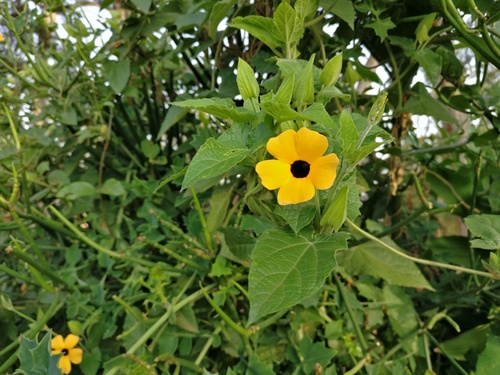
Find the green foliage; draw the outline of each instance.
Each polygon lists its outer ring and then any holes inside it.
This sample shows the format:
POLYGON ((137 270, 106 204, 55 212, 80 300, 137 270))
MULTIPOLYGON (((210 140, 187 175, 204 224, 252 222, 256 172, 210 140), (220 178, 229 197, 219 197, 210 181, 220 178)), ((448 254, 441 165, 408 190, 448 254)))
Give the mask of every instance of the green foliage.
POLYGON ((240 2, 233 0, 135 0, 91 2, 36 1, 0 3, 0 247, 0 373, 58 374, 57 356, 51 356, 50 333, 79 335, 84 361, 71 370, 77 374, 338 374, 492 374, 498 372, 500 259, 499 37, 500 7, 491 1, 393 1, 371 0, 240 2), (326 136, 328 153, 339 157, 334 184, 301 204, 279 206, 275 192, 264 189, 254 166, 268 158, 267 141, 285 131, 304 127, 326 136))

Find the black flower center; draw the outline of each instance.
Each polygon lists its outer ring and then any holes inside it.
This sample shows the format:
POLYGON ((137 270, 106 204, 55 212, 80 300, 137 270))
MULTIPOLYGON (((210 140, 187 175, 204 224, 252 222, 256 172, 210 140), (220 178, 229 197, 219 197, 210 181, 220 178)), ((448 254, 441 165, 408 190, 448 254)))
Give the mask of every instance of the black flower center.
POLYGON ((291 171, 292 175, 296 178, 303 178, 308 176, 310 169, 310 164, 305 161, 299 160, 294 162, 291 166, 291 171))
POLYGON ((68 355, 69 351, 68 349, 64 349, 62 350, 63 356, 64 356, 68 355))

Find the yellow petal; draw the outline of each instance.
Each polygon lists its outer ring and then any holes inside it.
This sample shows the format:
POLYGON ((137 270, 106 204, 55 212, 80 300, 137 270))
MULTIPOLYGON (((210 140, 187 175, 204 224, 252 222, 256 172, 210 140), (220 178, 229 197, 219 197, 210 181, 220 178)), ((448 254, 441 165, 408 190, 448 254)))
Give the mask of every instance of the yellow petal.
POLYGON ((57 353, 52 352, 54 353, 52 354, 57 354, 61 352, 65 349, 65 345, 63 337, 60 335, 56 335, 51 341, 51 346, 54 352, 55 350, 57 353))
POLYGON ((290 129, 282 133, 276 137, 270 139, 267 144, 267 151, 277 159, 290 165, 294 162, 298 160, 298 156, 296 150, 295 144, 296 136, 296 132, 290 129))
POLYGON ((260 162, 256 165, 256 171, 261 179, 262 185, 268 189, 271 190, 277 189, 287 183, 292 177, 290 165, 281 161, 277 160, 268 160, 260 162))
POLYGON ((315 131, 310 130, 306 128, 301 128, 296 135, 296 148, 299 159, 307 162, 310 164, 312 164, 314 160, 320 157, 324 154, 328 147, 328 142, 326 137, 319 133, 315 131))
POLYGON ((69 357, 65 355, 66 356, 61 357, 61 358, 58 365, 61 370, 63 373, 64 374, 69 374, 71 371, 71 363, 69 357))
POLYGON ((68 353, 68 356, 71 362, 75 364, 79 364, 82 362, 83 350, 79 348, 72 348, 74 349, 70 349, 68 353))
POLYGON ((339 161, 338 157, 334 153, 316 159, 310 166, 310 171, 307 177, 307 179, 311 181, 315 188, 322 190, 330 188, 333 184, 336 177, 336 171, 339 161))
POLYGON ((305 202, 313 198, 315 193, 315 189, 311 181, 306 178, 292 178, 289 182, 281 187, 278 193, 278 203, 281 205, 296 204, 300 203, 305 202))
POLYGON ((65 343, 65 348, 68 349, 74 348, 78 343, 79 341, 79 337, 75 335, 71 334, 68 334, 65 339, 64 341, 65 343))

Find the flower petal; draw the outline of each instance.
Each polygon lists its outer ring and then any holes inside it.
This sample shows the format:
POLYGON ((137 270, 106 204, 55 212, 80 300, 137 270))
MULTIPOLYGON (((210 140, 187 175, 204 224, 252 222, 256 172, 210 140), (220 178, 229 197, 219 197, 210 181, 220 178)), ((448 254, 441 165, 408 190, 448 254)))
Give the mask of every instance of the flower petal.
POLYGON ((281 161, 277 160, 267 160, 259 162, 256 166, 256 171, 261 179, 262 185, 268 189, 273 190, 279 188, 288 182, 292 177, 290 165, 281 161))
POLYGON ((295 144, 299 160, 303 160, 312 165, 313 161, 322 156, 326 151, 328 147, 328 142, 327 138, 323 135, 315 131, 310 130, 304 127, 300 129, 296 134, 296 140, 295 144))
POLYGON ((311 181, 315 188, 322 190, 330 188, 333 184, 335 180, 336 176, 336 171, 339 161, 337 155, 332 153, 325 156, 319 158, 312 162, 310 166, 310 171, 307 177, 307 179, 311 181))
POLYGON ((60 362, 59 360, 58 366, 64 374, 69 374, 71 371, 71 365, 70 358, 66 355, 62 357, 61 356, 60 362))
POLYGON ((58 354, 64 350, 65 348, 65 344, 62 335, 58 335, 51 339, 51 347, 53 350, 54 351, 58 352, 52 354, 58 354))
POLYGON ((296 132, 290 129, 285 131, 276 137, 271 138, 267 143, 266 147, 268 152, 277 159, 283 162, 285 162, 291 165, 295 161, 299 160, 297 155, 295 142, 296 140, 296 132))
POLYGON ((83 350, 79 348, 72 348, 74 349, 70 349, 68 353, 68 356, 71 362, 75 364, 79 364, 82 362, 83 350))
POLYGON ((71 334, 68 334, 65 339, 64 341, 65 343, 65 348, 69 350, 69 349, 73 348, 77 345, 79 341, 79 337, 75 335, 71 334))
POLYGON ((305 202, 313 198, 315 193, 315 189, 311 181, 306 178, 292 178, 289 182, 281 187, 278 193, 278 203, 281 205, 296 204, 300 203, 305 202))

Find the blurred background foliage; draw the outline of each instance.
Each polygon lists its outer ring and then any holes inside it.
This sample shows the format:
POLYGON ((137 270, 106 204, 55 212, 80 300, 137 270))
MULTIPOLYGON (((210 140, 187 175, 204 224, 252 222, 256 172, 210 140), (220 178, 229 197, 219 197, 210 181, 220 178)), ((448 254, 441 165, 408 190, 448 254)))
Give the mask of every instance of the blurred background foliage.
MULTIPOLYGON (((228 25, 237 17, 255 15, 270 17, 279 1, 195 0, 105 0, 99 1, 19 0, 0 3, 0 188, 0 333, 0 373, 13 372, 19 365, 16 353, 21 332, 30 339, 50 328, 60 334, 74 333, 82 337, 84 360, 72 373, 187 374, 193 373, 248 374, 404 374, 496 374, 500 367, 496 354, 500 348, 498 283, 448 270, 422 268, 436 292, 403 288, 348 267, 340 268, 326 282, 322 292, 259 323, 253 336, 240 336, 212 306, 220 306, 230 319, 244 326, 249 308, 246 293, 249 255, 257 237, 272 223, 251 214, 244 199, 243 181, 230 177, 222 187, 217 178, 198 184, 195 190, 179 192, 185 167, 205 140, 220 133, 226 124, 213 117, 170 105, 174 101, 211 97, 230 98, 242 106, 235 81, 238 57, 250 63, 263 87, 274 87, 277 68, 268 47, 250 34, 228 25), (215 254, 228 254, 228 249, 243 255, 236 260, 215 254)), ((346 108, 365 116, 379 91, 388 90, 389 104, 381 126, 393 135, 393 142, 364 160, 357 176, 362 202, 359 225, 380 237, 388 236, 413 256, 497 272, 495 253, 500 248, 500 161, 499 134, 500 3, 487 0, 450 1, 319 0, 314 18, 304 21, 305 33, 297 48, 303 60, 315 53, 318 68, 341 51, 344 59, 338 95, 327 105, 331 116, 346 108), (464 216, 489 213, 492 245, 471 246, 470 240, 485 233, 464 223, 464 216)), ((354 238, 351 245, 373 254, 377 246, 354 238)))

